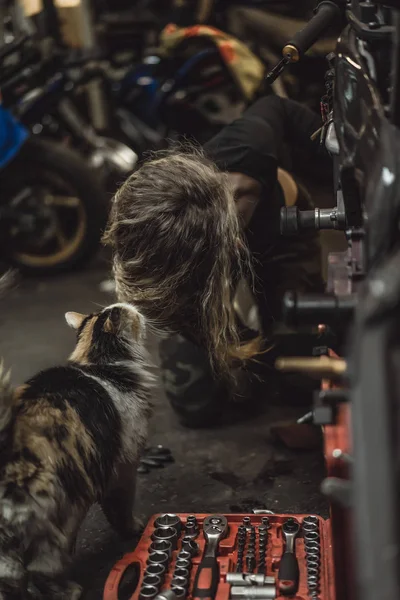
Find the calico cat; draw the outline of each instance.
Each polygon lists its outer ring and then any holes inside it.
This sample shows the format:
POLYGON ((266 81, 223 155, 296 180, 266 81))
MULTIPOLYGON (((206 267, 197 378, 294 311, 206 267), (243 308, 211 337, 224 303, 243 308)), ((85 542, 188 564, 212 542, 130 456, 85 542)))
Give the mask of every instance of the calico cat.
POLYGON ((99 500, 111 525, 124 536, 133 534, 135 527, 133 510, 137 461, 146 440, 148 421, 151 413, 150 394, 152 378, 145 349, 145 320, 133 306, 116 303, 98 313, 87 316, 72 312, 66 313, 66 321, 77 331, 77 344, 66 366, 54 367, 39 373, 23 385, 13 390, 3 369, 0 378, 0 600, 44 599, 71 600, 81 597, 81 588, 63 575, 81 523, 91 505, 99 500))

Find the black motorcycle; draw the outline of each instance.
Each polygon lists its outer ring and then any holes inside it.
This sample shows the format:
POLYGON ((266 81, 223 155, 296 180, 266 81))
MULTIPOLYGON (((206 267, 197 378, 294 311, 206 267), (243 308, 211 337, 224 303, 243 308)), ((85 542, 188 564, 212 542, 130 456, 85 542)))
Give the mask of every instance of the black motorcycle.
MULTIPOLYGON (((2 259, 27 273, 38 274, 62 272, 72 268, 82 266, 96 253, 107 217, 107 200, 104 189, 94 171, 89 168, 78 154, 58 143, 34 136, 0 103, 0 247, 2 259)), ((7 57, 19 49, 18 42, 0 50, 0 64, 4 65, 2 71, 1 84, 6 84, 10 73, 7 69, 7 57)))

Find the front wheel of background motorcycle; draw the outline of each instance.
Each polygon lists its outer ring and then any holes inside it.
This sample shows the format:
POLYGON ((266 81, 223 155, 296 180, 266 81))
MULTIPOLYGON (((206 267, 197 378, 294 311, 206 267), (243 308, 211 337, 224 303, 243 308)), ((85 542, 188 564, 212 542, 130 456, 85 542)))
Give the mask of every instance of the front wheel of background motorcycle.
POLYGON ((80 155, 58 143, 32 137, 26 142, 17 156, 0 174, 1 203, 3 210, 13 211, 13 227, 2 224, 6 231, 2 233, 2 244, 6 260, 22 272, 32 275, 45 275, 63 272, 84 266, 98 251, 102 233, 106 224, 108 211, 108 201, 102 184, 80 155))

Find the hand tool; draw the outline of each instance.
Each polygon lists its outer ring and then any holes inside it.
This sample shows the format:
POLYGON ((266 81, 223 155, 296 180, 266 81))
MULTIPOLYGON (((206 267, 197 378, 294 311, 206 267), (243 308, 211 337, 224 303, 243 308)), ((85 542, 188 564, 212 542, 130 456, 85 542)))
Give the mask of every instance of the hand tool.
POLYGON ((171 583, 171 587, 173 588, 178 587, 183 587, 181 588, 187 589, 189 584, 189 579, 185 577, 181 576, 173 576, 171 583))
POLYGON ((262 535, 267 535, 269 526, 268 528, 266 525, 260 525, 258 528, 258 533, 262 535))
POLYGON ((195 539, 199 534, 199 529, 197 523, 193 521, 191 521, 186 523, 185 528, 185 537, 192 539, 195 539))
POLYGON ((313 555, 306 555, 306 558, 307 568, 319 568, 320 566, 320 560, 319 556, 313 555))
POLYGON ((149 547, 149 553, 156 552, 166 552, 170 557, 172 553, 172 545, 170 541, 166 540, 156 540, 158 541, 153 541, 149 547))
POLYGON ((167 553, 163 552, 154 552, 150 554, 149 555, 147 561, 148 564, 160 564, 165 566, 166 567, 169 561, 169 557, 167 553))
POLYGON ((246 563, 246 568, 249 573, 251 573, 253 572, 255 567, 256 567, 256 560, 254 552, 248 550, 245 561, 246 563))
POLYGON ((313 523, 318 525, 319 527, 319 519, 317 516, 313 515, 309 515, 303 519, 303 524, 306 523, 313 523))
POLYGON ((175 568, 178 569, 183 568, 189 570, 192 568, 192 562, 191 564, 190 560, 184 559, 177 559, 176 563, 175 564, 175 568))
POLYGON ((268 530, 271 526, 269 517, 265 517, 267 516, 263 517, 261 521, 262 525, 267 527, 268 530))
POLYGON ((152 541, 166 541, 170 542, 173 550, 176 550, 177 546, 177 539, 178 537, 176 529, 171 527, 167 527, 163 528, 158 528, 153 532, 152 537, 152 541))
POLYGON ((303 522, 302 527, 303 531, 306 532, 318 532, 319 529, 318 524, 314 523, 307 522, 303 522))
POLYGON ((159 589, 162 583, 162 578, 157 575, 145 574, 143 580, 142 585, 145 586, 154 586, 158 589, 159 589))
POLYGON ((243 518, 242 522, 246 529, 249 529, 251 526, 251 518, 247 516, 243 518))
POLYGON ((226 517, 219 515, 212 515, 205 519, 203 525, 203 534, 206 541, 205 550, 202 559, 198 568, 192 594, 193 600, 214 600, 218 587, 220 574, 219 569, 219 564, 217 559, 217 555, 219 543, 228 533, 228 523, 226 517))
POLYGON ((148 600, 154 598, 158 594, 158 590, 155 586, 151 585, 145 585, 141 587, 140 591, 139 598, 148 600))
POLYGON ((150 563, 152 564, 148 564, 146 570, 145 574, 148 575, 154 575, 158 576, 162 579, 164 578, 166 569, 165 570, 165 566, 159 563, 150 563))
POLYGON ((191 559, 191 554, 186 550, 182 549, 178 554, 177 556, 177 560, 185 560, 190 561, 191 559))
POLYGON ((306 532, 304 535, 304 539, 306 542, 315 541, 320 541, 320 536, 318 532, 316 531, 312 531, 310 532, 306 532))
POLYGON ((180 518, 176 514, 166 513, 161 515, 155 520, 154 525, 155 528, 174 528, 178 533, 181 531, 182 525, 180 518))
POLYGON ((226 576, 226 583, 233 585, 242 586, 259 585, 263 586, 268 585, 275 584, 275 578, 262 575, 258 574, 238 573, 228 573, 226 576))
POLYGON ((181 598, 185 598, 187 594, 187 591, 185 587, 179 586, 175 586, 171 588, 173 591, 175 595, 175 597, 181 599, 181 598))
POLYGON ((231 587, 230 592, 230 598, 233 599, 255 600, 259 599, 262 600, 266 600, 275 599, 277 595, 275 584, 269 584, 271 585, 259 586, 235 586, 231 587))
POLYGON ((192 557, 197 556, 199 553, 199 548, 198 544, 191 538, 185 537, 182 540, 182 550, 189 552, 192 557))
POLYGON ((182 577, 188 580, 189 580, 189 570, 185 568, 177 567, 175 565, 175 569, 173 574, 173 578, 180 577, 182 577))
POLYGON ((176 600, 177 597, 175 593, 172 589, 167 589, 161 592, 156 596, 156 600, 176 600))
POLYGON ((310 540, 305 540, 305 545, 306 551, 311 553, 315 552, 320 553, 320 542, 318 541, 313 540, 309 541, 310 540))
POLYGON ((299 583, 299 567, 295 552, 295 540, 300 530, 300 526, 296 520, 290 517, 282 526, 282 531, 285 541, 285 548, 281 559, 278 576, 278 585, 280 593, 285 596, 294 595, 297 591, 299 583))

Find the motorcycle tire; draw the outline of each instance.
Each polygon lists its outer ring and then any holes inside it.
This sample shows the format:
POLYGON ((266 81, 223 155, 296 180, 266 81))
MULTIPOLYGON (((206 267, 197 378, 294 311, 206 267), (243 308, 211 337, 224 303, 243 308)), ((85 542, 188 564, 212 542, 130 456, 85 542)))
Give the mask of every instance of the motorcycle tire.
MULTIPOLYGON (((15 198, 25 190, 30 190, 35 201, 43 197, 46 204, 51 197, 55 203, 50 209, 55 215, 57 210, 64 211, 62 219, 57 215, 57 222, 60 227, 66 223, 71 228, 75 226, 75 237, 67 238, 65 232, 54 240, 60 245, 59 249, 37 254, 23 251, 17 246, 3 244, 3 251, 8 262, 22 272, 29 275, 47 275, 59 273, 82 267, 98 252, 101 236, 107 221, 108 209, 108 200, 102 184, 80 155, 58 143, 31 136, 26 142, 17 156, 0 174, 1 203, 3 207, 15 203, 15 198), (40 194, 36 193, 37 189, 43 190, 40 194), (60 201, 64 197, 64 206, 60 201), (63 247, 61 239, 66 242, 63 247), (72 209, 75 215, 72 220, 72 209)), ((36 218, 33 213, 30 218, 36 218)))

